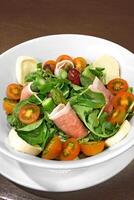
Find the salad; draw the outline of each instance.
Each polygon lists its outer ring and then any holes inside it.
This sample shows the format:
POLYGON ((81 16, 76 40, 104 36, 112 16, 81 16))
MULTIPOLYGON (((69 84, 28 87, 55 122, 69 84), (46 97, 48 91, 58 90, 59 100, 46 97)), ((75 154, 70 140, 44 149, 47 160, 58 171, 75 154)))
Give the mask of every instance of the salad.
POLYGON ((7 116, 7 121, 10 127, 8 138, 8 144, 13 148, 18 151, 40 157, 44 159, 65 160, 72 160, 95 155, 114 145, 119 142, 129 133, 131 126, 129 122, 134 113, 134 101, 133 88, 128 85, 127 81, 120 77, 120 69, 118 61, 114 58, 108 55, 102 56, 93 62, 88 62, 84 57, 76 57, 74 58, 68 55, 60 55, 54 60, 47 60, 44 62, 39 62, 34 58, 25 56, 21 56, 17 59, 16 66, 16 73, 17 83, 10 83, 6 89, 6 96, 3 100, 3 107, 7 116))

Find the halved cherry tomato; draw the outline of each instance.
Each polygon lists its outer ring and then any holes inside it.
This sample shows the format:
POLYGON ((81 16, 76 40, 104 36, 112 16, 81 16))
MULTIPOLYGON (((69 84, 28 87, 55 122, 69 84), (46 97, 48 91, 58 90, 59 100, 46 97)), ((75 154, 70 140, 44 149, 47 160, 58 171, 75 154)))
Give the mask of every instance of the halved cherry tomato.
POLYGON ((61 153, 59 158, 61 159, 59 160, 63 160, 65 161, 69 160, 73 160, 79 155, 80 151, 80 145, 76 139, 74 138, 69 138, 63 145, 63 149, 61 153))
POLYGON ((59 156, 62 150, 62 143, 59 137, 55 135, 48 144, 44 150, 42 154, 42 158, 47 159, 49 160, 54 159, 58 156, 59 156))
POLYGON ((26 124, 30 124, 38 120, 40 113, 40 109, 37 105, 33 104, 28 104, 26 105, 21 107, 19 113, 19 119, 22 123, 26 124))
POLYGON ((56 65, 56 61, 52 60, 49 60, 45 62, 43 66, 44 69, 48 69, 52 71, 53 72, 54 72, 56 65))
POLYGON ((68 55, 64 55, 66 54, 62 55, 61 55, 57 57, 56 62, 59 62, 63 60, 69 60, 73 62, 73 59, 68 55))
POLYGON ((122 123, 124 120, 126 113, 126 108, 123 106, 119 106, 113 110, 112 114, 108 117, 108 121, 112 123, 113 124, 122 124, 122 123))
POLYGON ((81 143, 80 145, 81 149, 81 153, 82 151, 86 156, 90 156, 95 155, 103 151, 104 150, 105 142, 103 141, 92 141, 94 142, 81 143))
POLYGON ((115 95, 119 92, 123 91, 127 91, 128 87, 128 83, 123 79, 119 78, 117 78, 112 80, 107 84, 107 88, 111 91, 111 93, 115 95))
POLYGON ((86 60, 82 57, 76 57, 75 59, 74 57, 73 63, 74 61, 75 68, 81 73, 85 68, 87 64, 86 60))
POLYGON ((123 106, 127 108, 129 107, 134 100, 134 95, 132 93, 126 92, 120 92, 115 96, 113 97, 112 102, 113 106, 116 108, 119 106, 123 106))
POLYGON ((6 91, 7 96, 9 99, 18 100, 20 99, 22 88, 23 90, 23 86, 19 84, 13 83, 12 83, 8 85, 6 91))
POLYGON ((3 102, 3 107, 7 114, 12 114, 13 111, 17 103, 17 101, 6 98, 5 98, 3 102))
POLYGON ((80 75, 79 71, 74 68, 70 68, 72 69, 69 69, 68 75, 68 79, 74 84, 79 85, 80 83, 80 75))

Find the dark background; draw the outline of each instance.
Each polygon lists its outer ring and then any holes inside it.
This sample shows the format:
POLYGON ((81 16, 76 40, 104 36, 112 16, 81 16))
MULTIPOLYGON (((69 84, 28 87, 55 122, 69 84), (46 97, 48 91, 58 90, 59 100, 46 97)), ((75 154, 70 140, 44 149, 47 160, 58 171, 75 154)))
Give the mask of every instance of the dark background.
MULTIPOLYGON (((22 42, 36 37, 53 34, 64 33, 77 33, 81 34, 92 35, 110 40, 117 43, 134 52, 134 44, 133 40, 134 34, 134 0, 129 0, 125 1, 121 0, 116 1, 116 0, 111 1, 105 0, 84 0, 80 1, 76 0, 21 0, 23 1, 15 0, 0 0, 0 53, 1 53, 14 46, 22 42)), ((72 199, 106 200, 134 200, 134 161, 128 167, 119 174, 104 183, 94 187, 76 192, 62 193, 52 193, 32 191, 14 184, 0 175, 0 199, 23 200, 36 200, 47 199, 47 198, 60 200, 61 199, 72 199)))

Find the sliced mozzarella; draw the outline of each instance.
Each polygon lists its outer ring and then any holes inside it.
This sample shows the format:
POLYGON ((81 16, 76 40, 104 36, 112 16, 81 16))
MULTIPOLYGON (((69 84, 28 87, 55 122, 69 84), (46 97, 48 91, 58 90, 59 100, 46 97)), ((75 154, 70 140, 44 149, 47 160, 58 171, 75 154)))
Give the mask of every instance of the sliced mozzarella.
POLYGON ((55 71, 54 72, 56 76, 58 76, 60 72, 60 70, 66 66, 70 66, 70 67, 74 68, 74 66, 73 62, 72 62, 69 60, 63 60, 61 61, 56 64, 55 71))
POLYGON ((121 141, 124 137, 126 137, 130 130, 131 126, 128 120, 125 120, 121 126, 118 132, 113 136, 105 140, 106 147, 107 145, 109 147, 114 145, 121 141))
POLYGON ((37 60, 31 57, 23 56, 19 56, 21 57, 18 57, 16 64, 16 76, 18 83, 22 84, 23 85, 25 84, 25 80, 24 80, 26 75, 27 75, 32 72, 36 71, 37 67, 37 60))
POLYGON ((18 135, 16 131, 12 128, 9 133, 8 138, 8 142, 11 147, 18 151, 29 154, 34 155, 38 155, 42 150, 40 146, 38 145, 33 146, 29 144, 20 137, 18 135))
POLYGON ((119 76, 119 71, 120 67, 118 62, 114 57, 107 55, 103 55, 93 62, 93 67, 104 68, 105 76, 106 80, 106 84, 111 80, 115 78, 118 78, 119 76))

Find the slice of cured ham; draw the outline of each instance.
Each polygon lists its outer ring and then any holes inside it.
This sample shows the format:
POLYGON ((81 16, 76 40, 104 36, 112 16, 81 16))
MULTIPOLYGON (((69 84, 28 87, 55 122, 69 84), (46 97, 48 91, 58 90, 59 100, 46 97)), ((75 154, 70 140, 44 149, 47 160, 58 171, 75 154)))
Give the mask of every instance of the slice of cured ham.
POLYGON ((31 89, 30 90, 31 83, 29 83, 29 84, 24 86, 22 90, 20 100, 23 100, 29 98, 33 93, 31 89))
POLYGON ((63 70, 65 66, 70 66, 68 67, 74 68, 74 66, 73 62, 72 62, 69 60, 63 60, 61 61, 56 64, 55 71, 54 72, 56 76, 58 76, 60 72, 61 69, 63 68, 63 70))
POLYGON ((113 109, 113 107, 111 103, 113 96, 112 94, 104 85, 96 76, 95 78, 92 85, 89 86, 90 89, 95 92, 101 92, 104 96, 106 101, 106 105, 104 109, 106 112, 110 113, 113 109))
POLYGON ((66 134, 75 138, 81 138, 85 137, 88 133, 88 131, 78 117, 75 112, 71 107, 69 103, 67 105, 61 104, 58 105, 52 112, 49 116, 50 119, 55 123, 58 128, 62 130, 66 134))

